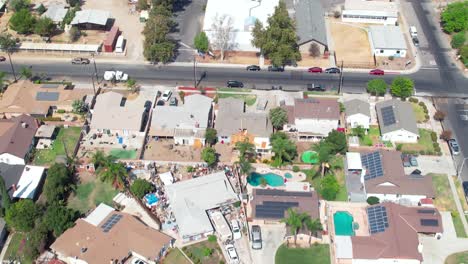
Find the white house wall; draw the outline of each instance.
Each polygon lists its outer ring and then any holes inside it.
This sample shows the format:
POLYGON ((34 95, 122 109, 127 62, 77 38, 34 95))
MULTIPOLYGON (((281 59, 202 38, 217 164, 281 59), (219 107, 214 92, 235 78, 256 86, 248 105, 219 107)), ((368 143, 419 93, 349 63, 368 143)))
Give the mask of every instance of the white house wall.
POLYGON ((379 13, 377 11, 375 15, 360 14, 360 12, 356 10, 344 10, 342 16, 342 22, 357 23, 374 24, 391 25, 395 25, 398 19, 397 16, 381 14, 377 14, 379 13))
POLYGON ((367 197, 375 196, 375 197, 379 198, 379 202, 388 201, 396 203, 397 203, 401 200, 410 201, 412 205, 418 205, 421 199, 426 198, 427 198, 427 196, 421 195, 405 195, 387 194, 383 194, 367 193, 367 197))
POLYGON ((267 153, 271 151, 270 141, 268 137, 255 137, 254 139, 254 143, 257 152, 267 153), (265 143, 265 148, 262 147, 262 143, 265 143))
POLYGON ((364 128, 369 129, 370 125, 370 117, 363 114, 355 114, 353 115, 347 116, 346 119, 347 126, 351 128, 355 128, 359 126, 361 126, 364 128))
POLYGON ((402 57, 402 58, 406 57, 406 54, 407 50, 405 49, 383 49, 375 48, 373 49, 373 53, 375 56, 382 57, 388 57, 392 56, 397 58, 398 57, 402 57))
POLYGON ((25 163, 24 159, 8 153, 2 153, 4 154, 0 154, 0 162, 5 163, 11 165, 25 165, 25 163))
POLYGON ((400 143, 417 143, 419 137, 418 135, 400 128, 400 130, 389 132, 382 135, 382 140, 384 141, 388 141, 400 143))
POLYGON ((422 263, 418 260, 416 259, 400 259, 394 258, 396 259, 354 259, 352 260, 352 264, 418 264, 422 263))
POLYGON ((297 119, 296 117, 295 122, 295 126, 299 133, 309 133, 317 135, 326 136, 333 130, 338 128, 339 121, 338 120, 316 119, 297 119))

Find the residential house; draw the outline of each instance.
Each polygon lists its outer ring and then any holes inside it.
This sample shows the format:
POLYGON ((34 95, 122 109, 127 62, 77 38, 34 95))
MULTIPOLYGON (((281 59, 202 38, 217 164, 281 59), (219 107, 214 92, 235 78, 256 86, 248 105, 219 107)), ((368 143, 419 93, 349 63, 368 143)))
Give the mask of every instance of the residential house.
POLYGON ((32 149, 35 144, 35 140, 34 137, 38 128, 38 123, 32 116, 22 115, 8 119, 0 119, 0 162, 13 165, 24 165, 28 160, 32 149))
POLYGON ((325 13, 320 0, 289 0, 285 2, 289 13, 296 23, 296 33, 299 39, 298 43, 300 52, 306 54, 310 53, 310 48, 313 43, 317 44, 320 50, 321 54, 328 50, 328 45, 325 20, 325 13))
POLYGON ((419 132, 417 125, 416 118, 412 107, 409 102, 405 102, 395 99, 377 103, 376 106, 377 116, 379 124, 382 140, 400 143, 417 143, 419 138, 419 132))
MULTIPOLYGON (((25 167, 25 165, 18 164, 14 165, 9 164, 1 162, 0 163, 0 175, 3 179, 5 183, 5 186, 10 197, 11 198, 13 198, 13 194, 16 190, 17 183, 18 183, 21 177, 25 167)), ((0 196, 2 195, 1 193, 0 196)))
POLYGON ((348 22, 369 24, 373 24, 396 25, 398 18, 398 7, 397 2, 393 1, 365 0, 345 0, 344 9, 341 17, 343 22, 348 22))
POLYGON ((358 99, 352 99, 354 100, 345 101, 344 103, 346 118, 346 126, 349 128, 354 128, 361 127, 369 130, 371 120, 370 105, 369 103, 358 99))
POLYGON ((260 1, 244 0, 231 1, 219 0, 208 0, 206 4, 203 27, 203 30, 207 35, 212 45, 216 50, 216 45, 213 45, 213 40, 215 37, 215 32, 213 29, 213 24, 220 24, 216 20, 226 15, 226 19, 223 21, 223 25, 227 23, 227 19, 231 19, 232 25, 232 30, 230 33, 230 38, 232 41, 232 50, 257 52, 260 50, 251 44, 252 36, 252 31, 256 21, 260 21, 266 26, 268 17, 272 15, 276 6, 278 5, 279 0, 260 1))
POLYGON ((198 94, 185 96, 183 106, 155 106, 153 111, 149 136, 161 138, 173 138, 175 143, 175 144, 197 146, 201 146, 205 145, 205 134, 206 128, 210 127, 211 123, 212 107, 212 98, 198 94))
POLYGON ((147 226, 137 218, 129 214, 117 211, 113 208, 101 203, 94 211, 85 218, 81 218, 76 221, 74 226, 65 231, 62 235, 58 237, 50 247, 60 260, 73 264, 84 263, 94 264, 103 263, 128 263, 135 258, 139 258, 147 263, 154 264, 159 263, 173 243, 173 238, 157 230, 147 226))
POLYGON ((68 11, 68 7, 66 9, 64 4, 57 3, 53 3, 49 5, 48 4, 46 12, 45 12, 40 16, 43 18, 50 18, 55 24, 60 25, 63 21, 68 11))
POLYGON ((208 211, 222 206, 231 204, 240 200, 234 191, 224 171, 220 171, 209 175, 175 183, 165 186, 167 197, 178 228, 178 233, 184 243, 204 238, 214 233, 214 228, 208 216, 208 211))
POLYGON ((370 44, 373 55, 376 56, 404 58, 406 57, 407 49, 406 42, 403 34, 399 26, 389 26, 391 25, 383 26, 370 26, 368 31, 370 44))
POLYGON ((243 100, 234 98, 221 98, 218 102, 218 108, 215 121, 215 129, 217 130, 218 140, 221 144, 230 144, 234 145, 238 142, 248 141, 255 145, 256 151, 259 154, 269 154, 271 150, 270 142, 269 138, 274 130, 267 114, 263 113, 251 113, 245 112, 245 104, 243 100))
POLYGON ((435 198, 432 182, 432 176, 428 175, 412 174, 406 176, 403 166, 400 152, 396 151, 380 150, 382 151, 365 152, 361 153, 349 152, 346 155, 346 183, 350 201, 355 202, 365 202, 367 198, 372 196, 378 197, 380 201, 389 201, 399 203, 417 205, 422 199, 429 198, 435 198))
POLYGON ((369 230, 362 230, 366 235, 345 236, 339 235, 334 237, 333 244, 337 263, 398 263, 419 264, 423 262, 422 247, 419 237, 423 236, 427 238, 434 237, 434 239, 440 238, 443 232, 442 219, 440 214, 437 209, 432 208, 412 207, 408 207, 392 203, 383 203, 377 205, 369 206, 363 210, 364 218, 360 224, 360 228, 366 228, 369 230))
POLYGON ((88 9, 86 10, 77 11, 72 21, 71 20, 71 25, 77 26, 81 28, 88 29, 105 29, 111 16, 109 11, 100 10, 88 9))
POLYGON ((120 136, 120 137, 125 136, 125 137, 144 134, 143 129, 143 125, 144 121, 147 117, 148 113, 144 105, 126 99, 122 94, 110 91, 112 92, 106 92, 98 95, 94 107, 91 111, 92 113, 92 117, 90 125, 90 129, 91 133, 97 133, 114 134, 120 136))
POLYGON ((324 98, 310 98, 306 99, 294 99, 294 105, 286 105, 282 107, 288 112, 288 122, 284 126, 284 131, 287 131, 296 136, 298 140, 302 141, 307 140, 319 140, 327 136, 332 130, 336 130, 339 126, 340 122, 340 109, 338 101, 336 99, 324 98))
POLYGON ((26 80, 22 80, 8 86, 1 99, 0 100, 0 113, 7 117, 16 116, 27 114, 36 117, 44 117, 58 110, 72 111, 73 109, 72 105, 75 100, 83 100, 89 93, 89 91, 85 89, 73 89, 73 87, 68 84, 36 84, 26 80))

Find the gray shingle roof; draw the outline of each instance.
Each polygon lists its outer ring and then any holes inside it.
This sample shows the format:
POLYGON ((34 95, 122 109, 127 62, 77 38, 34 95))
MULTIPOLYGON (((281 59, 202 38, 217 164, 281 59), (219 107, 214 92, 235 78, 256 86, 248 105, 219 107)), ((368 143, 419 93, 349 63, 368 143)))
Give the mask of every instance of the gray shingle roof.
POLYGON ((356 114, 363 114, 370 117, 370 104, 367 102, 358 99, 354 99, 349 101, 344 102, 345 110, 347 116, 350 116, 356 114))
POLYGON ((66 9, 64 5, 58 4, 53 4, 49 5, 46 11, 41 17, 46 17, 51 19, 54 23, 58 23, 62 22, 68 11, 68 9, 66 9))
POLYGON ((369 30, 374 49, 407 49, 406 43, 402 32, 399 26, 394 26, 388 25, 386 26, 369 26, 369 30))
POLYGON ((310 41, 314 40, 328 47, 327 38, 325 22, 324 11, 320 0, 297 0, 294 5, 294 9, 296 25, 296 32, 299 39, 298 43, 301 45, 310 41))
POLYGON ((417 123, 415 115, 412 107, 410 103, 401 101, 396 99, 384 101, 376 104, 376 108, 381 134, 387 133, 402 129, 413 133, 419 135, 419 131, 417 127, 417 123), (392 106, 396 122, 390 125, 384 125, 382 112, 382 108, 392 106))

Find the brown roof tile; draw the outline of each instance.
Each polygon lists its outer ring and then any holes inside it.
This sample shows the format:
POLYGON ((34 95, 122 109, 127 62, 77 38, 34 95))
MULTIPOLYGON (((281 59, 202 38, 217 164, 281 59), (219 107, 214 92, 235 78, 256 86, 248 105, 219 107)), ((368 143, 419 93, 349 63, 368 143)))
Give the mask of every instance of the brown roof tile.
POLYGON ((340 110, 338 101, 336 99, 326 98, 309 98, 307 99, 295 99, 294 112, 294 118, 303 119, 339 119, 340 115, 340 110))

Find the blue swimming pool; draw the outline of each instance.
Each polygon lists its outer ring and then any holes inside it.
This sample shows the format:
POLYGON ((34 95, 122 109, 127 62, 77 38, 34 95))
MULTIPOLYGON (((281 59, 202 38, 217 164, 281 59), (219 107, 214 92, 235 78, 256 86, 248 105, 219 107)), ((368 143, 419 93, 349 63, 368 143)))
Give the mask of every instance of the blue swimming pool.
POLYGON ((145 197, 147 203, 151 206, 157 203, 159 199, 158 198, 154 193, 150 193, 152 194, 147 194, 145 197))
POLYGON ((290 179, 291 178, 294 176, 290 173, 285 173, 284 177, 285 175, 285 179, 286 178, 290 179))
POLYGON ((274 187, 283 186, 284 184, 284 178, 281 176, 274 173, 260 174, 262 173, 252 172, 248 178, 247 179, 248 183, 253 186, 259 186, 261 183, 261 178, 265 179, 268 185, 274 187))

